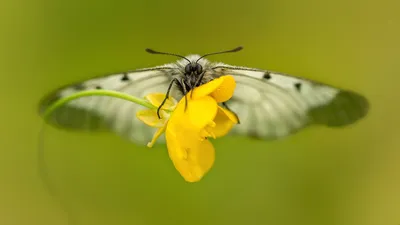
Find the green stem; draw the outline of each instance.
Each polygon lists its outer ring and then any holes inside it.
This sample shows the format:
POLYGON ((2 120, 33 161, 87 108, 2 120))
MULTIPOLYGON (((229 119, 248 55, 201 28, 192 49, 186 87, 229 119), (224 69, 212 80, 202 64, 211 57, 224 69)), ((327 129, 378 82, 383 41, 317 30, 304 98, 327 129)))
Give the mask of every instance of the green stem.
POLYGON ((58 100, 54 103, 46 110, 44 114, 44 118, 47 118, 53 111, 72 100, 83 97, 88 96, 106 96, 113 97, 129 101, 146 107, 152 109, 157 109, 157 107, 153 105, 145 99, 139 98, 120 92, 108 90, 89 90, 85 91, 82 91, 68 96, 60 99, 58 100))

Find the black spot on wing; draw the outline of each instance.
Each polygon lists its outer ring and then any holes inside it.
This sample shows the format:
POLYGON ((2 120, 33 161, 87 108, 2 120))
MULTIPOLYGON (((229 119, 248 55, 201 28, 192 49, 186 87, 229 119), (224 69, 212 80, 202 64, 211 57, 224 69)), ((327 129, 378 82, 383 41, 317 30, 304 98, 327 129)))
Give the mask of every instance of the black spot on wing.
POLYGON ((268 80, 271 79, 271 76, 270 72, 265 72, 263 76, 263 78, 268 80))
POLYGON ((121 76, 121 81, 129 81, 130 79, 127 73, 124 73, 122 77, 121 76))
POLYGON ((296 90, 300 92, 301 90, 301 86, 303 85, 299 82, 297 83, 295 83, 294 86, 296 89, 296 90))

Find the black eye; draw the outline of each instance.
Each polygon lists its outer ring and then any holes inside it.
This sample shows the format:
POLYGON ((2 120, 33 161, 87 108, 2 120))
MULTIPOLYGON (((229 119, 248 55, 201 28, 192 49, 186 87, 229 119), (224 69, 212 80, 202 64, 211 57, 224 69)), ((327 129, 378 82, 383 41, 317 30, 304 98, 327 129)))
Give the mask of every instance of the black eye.
POLYGON ((201 74, 202 72, 202 66, 200 64, 196 64, 196 67, 195 67, 197 74, 201 74))
POLYGON ((187 64, 185 67, 185 73, 187 74, 191 74, 192 70, 192 68, 191 64, 187 64))

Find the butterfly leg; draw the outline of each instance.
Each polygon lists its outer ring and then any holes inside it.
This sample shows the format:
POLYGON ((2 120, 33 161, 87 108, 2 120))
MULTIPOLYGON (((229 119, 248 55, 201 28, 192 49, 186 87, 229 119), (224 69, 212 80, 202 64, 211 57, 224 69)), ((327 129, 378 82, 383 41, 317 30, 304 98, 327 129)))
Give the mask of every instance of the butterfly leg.
POLYGON ((223 102, 222 105, 228 110, 234 114, 238 122, 238 124, 240 124, 240 120, 237 114, 229 108, 226 102, 223 102))
MULTIPOLYGON (((195 84, 193 89, 195 88, 200 84, 202 79, 203 79, 205 72, 203 72, 198 78, 195 82, 195 84)), ((193 94, 193 90, 192 91, 191 94, 191 99, 193 94)))
POLYGON ((170 92, 173 84, 175 83, 173 82, 178 82, 179 84, 179 80, 176 78, 174 78, 169 85, 166 95, 166 96, 163 100, 159 107, 157 109, 157 115, 160 120, 161 118, 159 113, 162 107, 165 103, 166 101, 169 97, 170 92))
MULTIPOLYGON (((185 110, 183 111, 186 111, 187 105, 187 101, 188 103, 187 98, 187 93, 186 86, 184 85, 182 85, 185 98, 185 110)), ((184 79, 182 78, 181 82, 184 84, 184 79)), ((192 92, 193 94, 193 89, 192 92)))

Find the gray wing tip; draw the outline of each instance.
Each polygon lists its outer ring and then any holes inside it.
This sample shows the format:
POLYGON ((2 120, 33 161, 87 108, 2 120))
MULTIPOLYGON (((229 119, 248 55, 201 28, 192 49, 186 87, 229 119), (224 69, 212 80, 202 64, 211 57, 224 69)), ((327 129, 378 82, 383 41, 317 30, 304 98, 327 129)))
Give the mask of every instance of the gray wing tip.
POLYGON ((45 96, 39 101, 37 111, 40 117, 44 119, 46 123, 60 129, 75 130, 95 130, 100 131, 107 130, 107 127, 102 120, 101 116, 96 113, 90 111, 85 109, 72 106, 68 104, 61 106, 52 113, 48 118, 44 118, 46 111, 50 106, 63 97, 60 95, 59 91, 55 91, 45 96))
POLYGON ((61 98, 59 94, 53 93, 48 95, 47 95, 40 99, 37 108, 37 112, 42 118, 44 115, 44 114, 48 108, 50 106, 61 98))
POLYGON ((344 126, 352 124, 366 117, 370 109, 370 104, 368 100, 365 96, 359 94, 351 91, 347 91, 341 90, 336 96, 333 100, 326 105, 312 109, 310 113, 313 123, 322 124, 333 127, 344 126))

